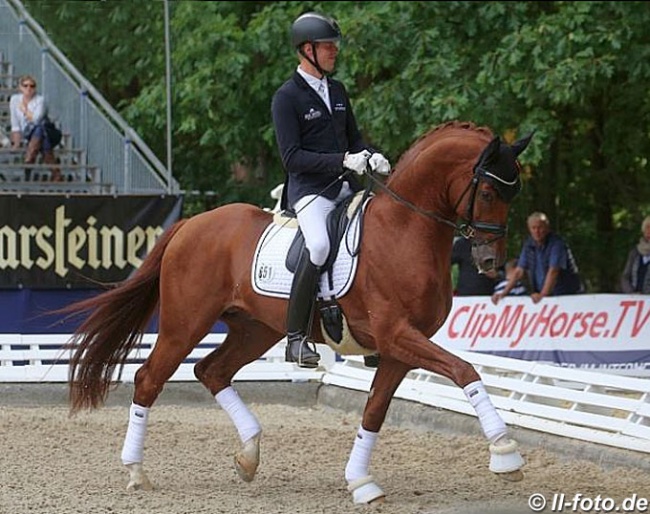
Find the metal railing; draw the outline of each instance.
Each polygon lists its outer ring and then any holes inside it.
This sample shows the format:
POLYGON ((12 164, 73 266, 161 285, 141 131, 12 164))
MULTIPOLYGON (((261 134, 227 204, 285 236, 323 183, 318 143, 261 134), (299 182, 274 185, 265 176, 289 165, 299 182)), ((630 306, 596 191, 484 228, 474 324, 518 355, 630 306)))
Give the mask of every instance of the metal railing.
POLYGON ((0 61, 11 63, 13 75, 31 74, 37 79, 40 91, 46 99, 50 116, 64 131, 69 133, 74 141, 74 146, 85 149, 88 163, 97 167, 103 184, 112 184, 112 194, 180 194, 180 189, 176 180, 139 136, 51 41, 43 29, 29 14, 19 0, 0 0, 0 61))

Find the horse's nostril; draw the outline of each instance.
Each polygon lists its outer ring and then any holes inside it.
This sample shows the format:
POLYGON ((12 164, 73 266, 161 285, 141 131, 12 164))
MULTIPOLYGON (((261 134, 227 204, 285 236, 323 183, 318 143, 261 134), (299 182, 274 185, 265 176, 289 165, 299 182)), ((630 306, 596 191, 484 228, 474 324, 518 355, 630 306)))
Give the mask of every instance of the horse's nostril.
POLYGON ((490 258, 488 259, 484 259, 481 264, 481 270, 482 272, 486 272, 494 270, 496 266, 496 262, 494 258, 490 258))

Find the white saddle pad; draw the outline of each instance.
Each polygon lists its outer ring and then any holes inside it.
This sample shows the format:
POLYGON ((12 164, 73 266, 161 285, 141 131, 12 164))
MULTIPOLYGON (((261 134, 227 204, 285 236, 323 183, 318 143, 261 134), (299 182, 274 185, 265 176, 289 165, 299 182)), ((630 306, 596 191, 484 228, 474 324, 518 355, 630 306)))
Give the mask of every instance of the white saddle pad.
MULTIPOLYGON (((294 274, 285 267, 286 256, 291 243, 296 235, 298 227, 279 224, 274 221, 270 223, 263 233, 258 242, 252 266, 252 282, 254 290, 261 295, 288 299, 294 274)), ((330 286, 327 272, 321 275, 320 282, 319 298, 339 298, 345 295, 352 285, 356 271, 358 259, 356 255, 360 242, 360 217, 358 212, 351 221, 341 242, 332 271, 333 287, 330 286)))

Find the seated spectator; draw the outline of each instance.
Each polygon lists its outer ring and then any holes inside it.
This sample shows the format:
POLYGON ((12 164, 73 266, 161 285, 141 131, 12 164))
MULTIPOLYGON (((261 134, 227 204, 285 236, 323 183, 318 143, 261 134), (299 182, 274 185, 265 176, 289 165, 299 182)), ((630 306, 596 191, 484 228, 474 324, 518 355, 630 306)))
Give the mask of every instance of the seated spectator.
POLYGON ((484 274, 479 273, 473 259, 471 251, 471 241, 463 237, 459 237, 455 239, 452 250, 451 265, 458 265, 458 276, 455 291, 455 295, 460 296, 491 295, 493 292, 497 276, 497 272, 492 272, 484 274))
MULTIPOLYGON (((501 280, 494 286, 494 293, 501 293, 504 291, 507 284, 510 279, 513 278, 516 272, 517 263, 517 259, 512 259, 507 261, 503 269, 500 273, 501 280)), ((520 296, 528 294, 528 289, 523 279, 521 280, 514 278, 514 287, 507 293, 512 296, 520 296)))
POLYGON ((492 295, 492 300, 495 305, 514 288, 518 280, 522 279, 527 271, 533 303, 539 303, 544 297, 582 293, 583 289, 576 262, 569 247, 560 236, 551 231, 549 221, 545 213, 535 212, 528 217, 527 224, 530 235, 523 245, 522 250, 515 269, 502 291, 492 295))
POLYGON ((630 294, 637 293, 646 294, 650 294, 650 273, 648 273, 648 269, 650 261, 650 215, 644 218, 641 227, 642 235, 638 243, 629 252, 626 264, 620 280, 621 291, 630 294))
MULTIPOLYGON (((40 152, 43 156, 43 162, 47 164, 56 164, 56 159, 53 152, 53 145, 45 125, 49 121, 47 117, 47 107, 44 97, 36 92, 36 80, 31 75, 23 75, 19 81, 20 93, 12 95, 10 101, 11 137, 13 147, 18 148, 22 145, 26 146, 24 161, 27 164, 34 164, 40 152)), ((52 180, 61 181, 60 169, 52 167, 52 180)), ((26 171, 26 180, 30 179, 32 171, 30 167, 26 171)))

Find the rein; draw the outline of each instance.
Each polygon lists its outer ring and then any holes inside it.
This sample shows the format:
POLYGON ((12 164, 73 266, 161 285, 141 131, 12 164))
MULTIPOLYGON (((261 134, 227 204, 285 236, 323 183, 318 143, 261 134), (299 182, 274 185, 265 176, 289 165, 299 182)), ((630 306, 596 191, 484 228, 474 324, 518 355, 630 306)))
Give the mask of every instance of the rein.
POLYGON ((473 243, 477 246, 488 245, 507 235, 507 227, 498 224, 481 222, 473 220, 473 213, 474 203, 479 182, 481 177, 486 176, 491 176, 493 175, 482 167, 476 166, 473 177, 454 206, 454 212, 471 189, 471 195, 468 202, 466 219, 459 225, 455 222, 439 215, 435 212, 426 210, 403 198, 370 173, 366 173, 373 183, 399 203, 405 206, 414 212, 427 218, 447 225, 451 227, 465 239, 474 239, 477 232, 484 232, 496 235, 488 240, 473 243))
MULTIPOLYGON (((454 222, 442 217, 434 212, 425 210, 400 196, 369 172, 365 173, 371 180, 371 181, 395 200, 399 203, 407 207, 413 211, 423 216, 438 222, 440 222, 452 227, 455 230, 460 232, 460 227, 454 222)), ((461 235, 465 237, 461 231, 461 235)))

